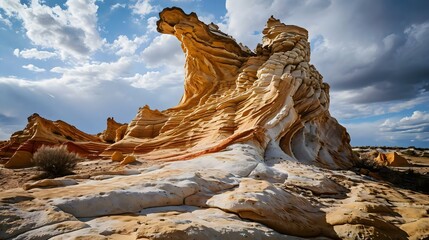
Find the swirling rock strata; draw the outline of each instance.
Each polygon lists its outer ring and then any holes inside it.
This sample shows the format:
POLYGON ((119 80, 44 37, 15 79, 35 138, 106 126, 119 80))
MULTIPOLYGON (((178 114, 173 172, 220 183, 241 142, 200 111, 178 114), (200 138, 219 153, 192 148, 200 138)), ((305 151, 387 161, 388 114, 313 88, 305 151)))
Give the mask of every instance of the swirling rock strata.
POLYGON ((263 41, 253 53, 222 32, 214 24, 204 25, 193 13, 188 15, 176 7, 161 11, 158 27, 159 32, 175 35, 181 42, 186 58, 185 94, 178 106, 164 111, 153 110, 147 106, 140 108, 136 117, 125 127, 116 128, 121 140, 110 146, 104 153, 122 159, 123 154, 134 154, 137 163, 122 170, 105 172, 86 177, 78 176, 41 181, 25 185, 24 189, 12 189, 0 193, 0 230, 1 239, 215 239, 299 239, 310 237, 320 239, 427 239, 429 235, 429 200, 425 194, 399 188, 347 171, 332 169, 343 169, 353 165, 348 133, 329 113, 329 88, 310 61, 310 53, 306 30, 296 26, 285 25, 270 17, 264 30, 263 41), (141 169, 142 162, 150 162, 153 166, 141 169))
POLYGON ((264 30, 262 44, 258 45, 256 53, 251 52, 229 36, 223 33, 213 24, 207 25, 200 21, 194 13, 188 14, 177 8, 169 8, 160 12, 160 19, 157 23, 159 32, 176 36, 180 42, 186 57, 184 94, 178 106, 164 111, 150 110, 148 106, 143 107, 128 127, 123 140, 108 148, 107 155, 117 150, 143 155, 148 159, 156 159, 171 160, 188 159, 207 153, 220 151, 233 143, 242 142, 251 142, 273 157, 272 154, 330 168, 346 168, 351 166, 352 153, 347 132, 329 113, 329 85, 323 82, 321 75, 310 62, 310 50, 307 31, 300 27, 284 24, 271 16, 264 30))
POLYGON ((75 127, 61 120, 51 121, 42 117, 35 113, 28 118, 28 122, 25 128, 21 131, 15 132, 7 142, 0 147, 0 157, 8 159, 5 165, 8 168, 19 168, 32 166, 31 159, 34 152, 40 147, 44 145, 65 145, 69 151, 75 152, 84 157, 91 158, 96 157, 109 145, 104 143, 96 136, 85 133, 79 130, 75 127))

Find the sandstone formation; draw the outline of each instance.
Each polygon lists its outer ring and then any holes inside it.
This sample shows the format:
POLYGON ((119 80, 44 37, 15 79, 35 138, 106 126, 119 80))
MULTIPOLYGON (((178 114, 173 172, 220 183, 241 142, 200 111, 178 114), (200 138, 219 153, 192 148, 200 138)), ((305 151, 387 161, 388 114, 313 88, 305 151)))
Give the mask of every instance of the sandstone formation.
POLYGON ((107 120, 107 125, 106 130, 104 130, 100 137, 103 141, 109 143, 113 143, 122 139, 124 135, 126 128, 127 124, 121 124, 116 122, 113 117, 111 119, 110 116, 107 120))
POLYGON ((429 238, 429 198, 424 194, 394 187, 385 183, 347 170, 354 162, 347 132, 329 113, 329 88, 310 61, 310 53, 307 30, 296 26, 286 25, 272 17, 267 21, 262 42, 254 53, 217 29, 215 24, 206 25, 199 21, 195 13, 186 14, 179 8, 166 8, 159 14, 158 31, 176 36, 181 42, 186 58, 185 92, 178 106, 164 111, 153 110, 146 106, 140 108, 137 115, 128 125, 121 140, 109 146, 102 154, 107 156, 118 155, 137 156, 136 162, 122 170, 36 182, 26 185, 25 189, 13 189, 2 192, 0 196, 0 239, 270 239, 300 239, 304 238, 331 239, 421 239, 429 238), (152 162, 150 167, 138 168, 140 161, 152 162))
POLYGON ((233 38, 223 33, 213 24, 208 26, 199 20, 194 13, 187 15, 181 9, 173 8, 160 13, 158 24, 158 32, 175 35, 181 42, 186 58, 185 92, 179 105, 165 111, 151 110, 147 105, 140 109, 135 119, 131 121, 123 139, 109 147, 104 154, 110 156, 115 150, 142 155, 145 159, 160 160, 173 160, 188 159, 204 154, 221 151, 231 144, 239 142, 248 142, 264 151, 268 157, 280 157, 334 169, 346 168, 352 165, 352 153, 347 132, 329 113, 329 86, 322 81, 322 77, 310 62, 310 52, 307 30, 296 26, 285 25, 273 18, 269 19, 264 30, 263 43, 259 45, 255 54, 236 42, 233 38))
POLYGON ((118 161, 118 162, 122 161, 124 157, 122 153, 123 152, 117 151, 116 151, 112 154, 111 159, 113 161, 118 161))
POLYGON ((126 165, 131 163, 136 162, 136 157, 133 155, 129 155, 125 157, 120 163, 122 165, 126 165))
POLYGON ((11 136, 10 140, 5 143, 0 149, 0 157, 9 158, 4 167, 13 168, 27 167, 32 165, 31 162, 32 155, 37 149, 43 145, 66 145, 68 150, 77 153, 82 156, 90 158, 96 156, 107 147, 107 144, 102 143, 98 137, 82 132, 75 127, 67 123, 60 120, 52 121, 43 118, 37 114, 33 114, 28 119, 28 123, 24 130, 16 132, 11 136))
POLYGON ((381 165, 393 166, 396 167, 406 167, 410 165, 405 158, 399 155, 395 152, 388 152, 386 153, 379 153, 377 157, 376 156, 375 161, 381 165))
POLYGON ((68 150, 77 153, 82 156, 90 159, 99 157, 99 154, 105 150, 109 144, 121 140, 124 136, 128 125, 118 123, 112 118, 107 118, 107 127, 98 137, 81 131, 75 127, 61 120, 53 121, 44 118, 35 113, 29 117, 27 126, 21 131, 15 132, 8 141, 0 143, 0 157, 8 160, 5 166, 9 168, 20 168, 32 166, 31 159, 34 152, 43 145, 66 145, 68 150))

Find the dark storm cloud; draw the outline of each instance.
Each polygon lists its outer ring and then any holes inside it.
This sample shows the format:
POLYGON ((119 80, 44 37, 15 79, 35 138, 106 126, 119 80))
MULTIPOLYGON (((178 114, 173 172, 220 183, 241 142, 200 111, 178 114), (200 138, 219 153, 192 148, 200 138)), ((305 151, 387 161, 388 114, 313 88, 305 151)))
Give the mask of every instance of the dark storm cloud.
POLYGON ((268 1, 248 0, 231 0, 226 3, 228 11, 224 28, 226 32, 252 48, 261 40, 262 35, 250 34, 257 30, 262 30, 269 16, 273 15, 287 24, 302 26, 309 30, 312 52, 311 61, 323 75, 326 82, 330 84, 332 91, 343 97, 337 101, 355 105, 358 104, 409 100, 420 97, 428 91, 429 51, 429 1, 421 0, 404 1, 394 0, 366 0, 352 1, 330 0, 272 0, 268 1))
MULTIPOLYGON (((361 43, 354 46, 363 51, 362 56, 357 52, 350 51, 355 54, 354 61, 347 60, 343 64, 339 62, 329 65, 321 63, 321 70, 330 73, 324 76, 331 84, 333 91, 353 90, 359 93, 350 97, 348 101, 354 103, 370 103, 400 100, 407 100, 415 98, 428 90, 429 74, 429 16, 426 11, 429 7, 429 1, 357 1, 353 3, 355 8, 355 16, 340 25, 349 25, 350 31, 341 31, 341 35, 336 36, 339 42, 348 41, 352 38, 361 43)), ((339 56, 344 49, 334 49, 327 53, 331 59, 330 63, 335 63, 336 51, 339 56)), ((347 43, 339 43, 343 47, 347 47, 347 43)), ((334 28, 338 25, 334 24, 334 28)))

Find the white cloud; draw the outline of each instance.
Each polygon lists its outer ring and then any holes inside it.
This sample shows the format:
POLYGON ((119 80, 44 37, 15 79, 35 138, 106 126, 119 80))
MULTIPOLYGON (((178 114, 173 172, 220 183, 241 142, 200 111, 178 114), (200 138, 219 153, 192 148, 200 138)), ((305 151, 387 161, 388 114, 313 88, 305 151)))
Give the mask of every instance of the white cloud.
POLYGON ((111 62, 105 62, 97 63, 99 62, 86 63, 80 66, 77 66, 70 68, 55 67, 50 70, 51 72, 63 74, 58 81, 75 89, 80 90, 90 90, 95 87, 103 81, 110 81, 117 80, 122 78, 122 76, 127 75, 128 71, 131 67, 133 62, 133 59, 129 57, 120 57, 117 61, 111 62))
POLYGON ((216 21, 216 17, 212 14, 207 14, 209 15, 198 16, 199 20, 205 23, 205 24, 209 24, 216 21))
POLYGON ((382 131, 389 132, 412 132, 410 133, 428 132, 429 134, 429 113, 418 111, 414 111, 412 115, 401 118, 399 121, 388 119, 381 125, 382 129, 382 131))
POLYGON ((0 14, 0 23, 2 23, 7 26, 10 27, 12 26, 12 24, 9 19, 4 18, 2 14, 0 14))
POLYGON ((142 16, 140 17, 144 17, 148 14, 155 12, 159 10, 159 8, 160 7, 151 5, 150 0, 137 0, 137 2, 133 5, 131 7, 133 14, 136 14, 142 16))
POLYGON ((15 50, 14 48, 13 54, 17 57, 21 56, 20 55, 20 51, 17 47, 15 50))
POLYGON ((34 64, 27 64, 29 65, 25 65, 21 67, 30 71, 39 72, 45 72, 46 70, 33 65, 34 64))
POLYGON ((182 85, 183 83, 183 79, 184 75, 183 71, 178 70, 180 71, 168 73, 157 71, 150 71, 142 75, 141 74, 137 74, 132 77, 126 78, 123 80, 129 81, 133 87, 138 88, 142 88, 148 90, 154 90, 162 87, 182 85))
POLYGON ((126 4, 123 4, 117 3, 113 5, 109 8, 112 10, 112 11, 119 8, 125 8, 126 6, 126 4))
POLYGON ((156 22, 158 21, 158 17, 151 17, 147 19, 147 28, 148 32, 157 32, 157 27, 156 22))
POLYGON ((94 0, 69 0, 65 3, 66 9, 63 9, 59 6, 49 7, 36 0, 32 1, 27 5, 21 4, 19 0, 11 0, 9 1, 0 1, 0 6, 8 16, 13 16, 22 21, 28 38, 36 45, 46 48, 52 48, 59 51, 62 58, 66 58, 70 56, 81 59, 86 58, 93 52, 101 47, 103 43, 97 30, 97 6, 94 0))
MULTIPOLYGON (((360 89, 358 90, 335 91, 330 93, 331 101, 331 105, 330 110, 333 115, 341 119, 346 119, 363 118, 371 116, 378 116, 386 114, 397 113, 403 111, 407 109, 411 109, 416 106, 424 103, 429 102, 429 92, 423 92, 417 95, 412 99, 400 101, 390 101, 382 102, 375 104, 357 103, 354 101, 355 97, 359 97, 363 91, 368 91, 365 89, 360 89)), ((379 89, 374 90, 374 94, 383 94, 383 90, 379 89)))
POLYGON ((179 85, 169 85, 162 88, 162 95, 157 91, 148 91, 143 88, 136 88, 132 86, 129 80, 123 80, 131 75, 122 60, 106 64, 94 63, 84 68, 81 73, 76 69, 62 69, 63 74, 57 78, 35 80, 10 77, 0 77, 0 134, 0 138, 6 139, 13 132, 24 128, 28 116, 35 112, 46 118, 53 120, 60 119, 74 125, 81 130, 94 134, 104 130, 107 117, 114 117, 119 122, 130 122, 134 117, 138 108, 148 103, 152 109, 164 109, 179 101, 183 91, 179 85), (111 68, 119 68, 106 75, 99 73, 111 68), (12 121, 1 117, 5 112, 7 116, 14 116, 12 121), (72 82, 73 73, 79 74, 77 82, 72 82), (90 75, 92 79, 86 79, 85 74, 90 75), (96 68, 96 72, 91 72, 91 68, 96 68), (106 81, 105 77, 112 80, 106 81))
MULTIPOLYGON (((36 92, 44 92, 49 98, 58 96, 69 101, 77 101, 77 99, 96 99, 102 97, 99 95, 94 97, 94 93, 98 91, 100 86, 108 82, 123 82, 123 78, 130 76, 129 71, 133 63, 133 59, 129 57, 122 57, 117 60, 112 62, 95 62, 85 63, 79 66, 67 67, 55 67, 50 70, 53 73, 61 74, 58 77, 41 79, 34 81, 30 79, 25 79, 14 77, 0 77, 0 85, 14 86, 36 92)), ((31 64, 22 67, 32 71, 45 71, 41 69, 31 64)), ((23 102, 26 98, 24 93, 20 98, 23 102)), ((108 92, 103 92, 107 97, 111 94, 108 92)), ((37 104, 29 104, 29 107, 33 107, 37 104)), ((7 91, 7 87, 0 90, 4 90, 7 91)), ((119 89, 115 89, 117 92, 119 89)), ((7 96, 9 94, 3 94, 7 96)))
POLYGON ((43 60, 59 56, 56 53, 48 51, 40 51, 35 48, 30 48, 32 49, 25 49, 20 51, 19 49, 15 49, 13 53, 15 56, 20 57, 27 59, 36 59, 43 60))
POLYGON ((423 41, 425 38, 424 34, 425 36, 429 30, 429 21, 428 21, 418 24, 413 24, 407 28, 405 29, 404 33, 405 33, 411 36, 416 40, 419 41, 423 41))
POLYGON ((183 84, 184 76, 184 55, 180 46, 180 43, 175 36, 169 35, 159 35, 153 39, 151 43, 141 52, 141 59, 147 68, 152 69, 159 69, 156 71, 149 71, 144 74, 135 74, 133 77, 123 78, 136 88, 142 88, 148 90, 155 90, 161 87, 176 87, 183 84))
POLYGON ((429 113, 420 111, 414 111, 412 115, 401 118, 391 118, 386 120, 379 126, 381 131, 385 134, 390 136, 390 138, 398 140, 407 140, 411 139, 414 142, 420 141, 421 142, 429 142, 429 113))
POLYGON ((109 45, 111 49, 115 51, 116 55, 122 56, 131 55, 135 54, 136 50, 141 46, 141 44, 147 41, 147 37, 145 36, 136 37, 132 40, 127 38, 129 37, 124 35, 120 35, 113 43, 109 45))
POLYGON ((369 145, 376 146, 407 146, 414 145, 423 147, 426 146, 429 139, 429 113, 416 111, 410 117, 392 117, 385 120, 382 120, 348 123, 343 124, 347 129, 351 137, 352 146, 365 146, 369 145))
POLYGON ((148 47, 142 51, 141 57, 147 67, 152 68, 156 68, 164 66, 170 68, 176 69, 179 68, 183 68, 184 64, 184 55, 182 50, 180 46, 180 42, 174 36, 165 34, 155 37, 148 47))

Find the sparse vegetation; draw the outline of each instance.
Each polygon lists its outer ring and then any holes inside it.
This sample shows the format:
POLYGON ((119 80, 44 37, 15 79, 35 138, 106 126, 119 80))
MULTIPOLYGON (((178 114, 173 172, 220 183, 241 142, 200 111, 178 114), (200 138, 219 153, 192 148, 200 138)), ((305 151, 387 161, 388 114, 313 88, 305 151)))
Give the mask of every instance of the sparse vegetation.
POLYGON ((367 169, 371 171, 377 171, 381 168, 384 167, 386 167, 381 165, 372 158, 362 158, 355 162, 355 167, 358 168, 362 168, 367 169))
POLYGON ((417 172, 412 169, 405 169, 394 168, 386 166, 380 164, 374 160, 374 154, 370 153, 362 153, 359 160, 355 164, 355 168, 358 173, 381 179, 390 183, 397 187, 417 191, 428 194, 429 190, 426 186, 429 186, 429 173, 422 174, 417 172))
POLYGON ((47 146, 43 146, 34 153, 32 161, 40 170, 45 172, 51 177, 58 177, 67 175, 71 174, 77 163, 80 158, 76 153, 69 152, 65 146, 52 146, 54 147, 47 146))
POLYGON ((414 149, 405 149, 407 150, 402 150, 401 153, 407 156, 415 156, 419 155, 417 153, 414 149))

